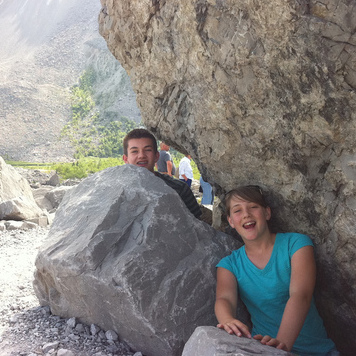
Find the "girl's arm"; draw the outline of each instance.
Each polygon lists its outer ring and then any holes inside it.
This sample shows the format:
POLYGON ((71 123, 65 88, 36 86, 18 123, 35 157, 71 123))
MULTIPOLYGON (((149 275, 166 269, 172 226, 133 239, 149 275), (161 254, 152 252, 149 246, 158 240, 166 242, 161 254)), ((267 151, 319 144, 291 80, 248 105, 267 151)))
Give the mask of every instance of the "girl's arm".
POLYGON ((316 274, 316 270, 313 247, 311 246, 305 246, 293 254, 291 261, 292 270, 291 275, 291 279, 289 291, 290 297, 285 307, 278 333, 275 339, 268 336, 255 335, 257 336, 254 338, 261 340, 261 343, 265 344, 289 351, 292 349, 294 343, 297 338, 305 320, 310 307, 315 285, 316 274))
POLYGON ((217 287, 216 292, 215 313, 219 323, 216 327, 223 329, 230 334, 235 334, 238 336, 245 336, 251 339, 251 335, 247 326, 235 318, 237 303, 237 283, 236 278, 231 272, 224 268, 218 266, 217 273, 217 287))

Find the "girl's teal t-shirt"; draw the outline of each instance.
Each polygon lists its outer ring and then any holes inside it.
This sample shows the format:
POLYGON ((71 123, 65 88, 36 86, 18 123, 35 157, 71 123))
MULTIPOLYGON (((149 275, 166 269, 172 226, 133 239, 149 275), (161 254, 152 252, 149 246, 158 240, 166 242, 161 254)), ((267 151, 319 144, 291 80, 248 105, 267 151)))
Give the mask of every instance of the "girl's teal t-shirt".
MULTIPOLYGON (((272 337, 276 337, 283 314, 285 306, 289 298, 289 289, 291 274, 291 258, 296 251, 305 246, 314 246, 311 240, 308 236, 296 233, 277 233, 275 242, 270 259, 264 269, 257 268, 249 259, 246 254, 244 245, 239 249, 232 252, 232 254, 224 258, 218 263, 217 267, 221 267, 226 269, 233 273, 237 279, 238 285, 238 292, 242 300, 245 304, 251 315, 251 320, 253 324, 252 335, 268 335, 272 337)), ((321 318, 318 313, 313 299, 306 319, 302 329, 293 347, 292 352, 311 355, 322 355, 333 349, 335 346, 331 339, 328 338, 321 318)))

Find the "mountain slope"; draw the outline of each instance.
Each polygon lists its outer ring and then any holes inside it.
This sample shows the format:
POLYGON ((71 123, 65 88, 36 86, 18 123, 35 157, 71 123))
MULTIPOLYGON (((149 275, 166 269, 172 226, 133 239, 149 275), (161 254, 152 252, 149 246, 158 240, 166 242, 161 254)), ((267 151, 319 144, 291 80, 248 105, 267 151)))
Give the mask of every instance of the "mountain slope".
POLYGON ((72 157, 73 151, 69 143, 59 139, 60 131, 70 118, 70 89, 76 82, 86 68, 93 68, 101 79, 98 84, 97 95, 102 97, 101 104, 107 110, 117 111, 124 116, 140 122, 140 115, 131 85, 126 73, 108 50, 105 42, 99 34, 97 20, 100 9, 100 0, 13 0, 0 2, 0 121, 1 125, 0 136, 0 155, 12 159, 34 161, 66 161, 72 157))

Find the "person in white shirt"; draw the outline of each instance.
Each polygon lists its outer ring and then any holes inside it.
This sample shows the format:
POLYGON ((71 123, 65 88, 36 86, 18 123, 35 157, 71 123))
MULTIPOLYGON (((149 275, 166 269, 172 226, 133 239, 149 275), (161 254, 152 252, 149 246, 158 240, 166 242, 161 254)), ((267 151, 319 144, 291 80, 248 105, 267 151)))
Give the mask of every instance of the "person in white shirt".
POLYGON ((179 164, 179 179, 184 182, 190 187, 191 187, 191 185, 193 177, 193 172, 190 161, 191 160, 191 156, 189 155, 187 155, 183 158, 182 158, 179 164))

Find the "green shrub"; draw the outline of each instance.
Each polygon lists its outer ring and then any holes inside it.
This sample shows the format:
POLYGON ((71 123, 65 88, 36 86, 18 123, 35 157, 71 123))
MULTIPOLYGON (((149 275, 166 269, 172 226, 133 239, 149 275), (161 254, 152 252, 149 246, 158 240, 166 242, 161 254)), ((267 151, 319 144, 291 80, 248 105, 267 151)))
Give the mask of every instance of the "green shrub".
POLYGON ((52 165, 52 169, 56 171, 62 179, 73 179, 77 178, 79 179, 84 178, 91 174, 113 166, 123 165, 124 163, 122 158, 109 158, 87 157, 83 157, 79 159, 72 163, 60 163, 52 165))
POLYGON ((34 169, 32 170, 38 169, 48 171, 52 170, 52 164, 50 163, 41 163, 27 162, 19 161, 5 160, 6 163, 12 166, 16 167, 20 167, 28 169, 34 169))
MULTIPOLYGON (((75 162, 69 163, 37 163, 18 161, 6 161, 7 164, 28 169, 39 169, 48 171, 56 171, 62 180, 71 179, 81 179, 86 177, 89 175, 107 168, 116 166, 120 166, 124 164, 121 154, 117 157, 107 157, 109 158, 102 157, 80 156, 75 162)), ((200 180, 200 173, 194 161, 192 159, 191 163, 193 170, 194 179, 200 180)), ((174 163, 178 168, 180 160, 184 155, 178 152, 173 158, 174 163)))
POLYGON ((79 84, 71 87, 71 121, 61 130, 61 137, 67 137, 75 149, 74 157, 77 159, 81 157, 93 156, 98 157, 116 157, 123 154, 122 141, 127 132, 138 126, 135 122, 125 117, 120 117, 119 113, 111 111, 98 112, 93 95, 93 84, 97 81, 97 76, 94 70, 89 69, 80 77, 79 84))

